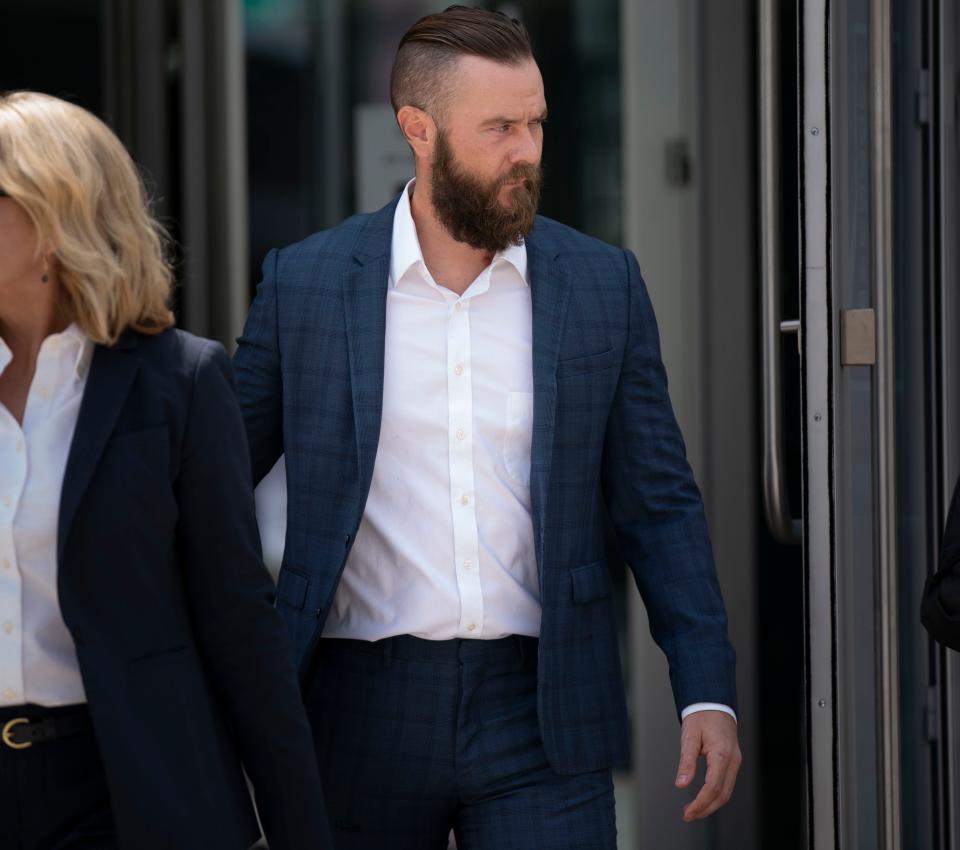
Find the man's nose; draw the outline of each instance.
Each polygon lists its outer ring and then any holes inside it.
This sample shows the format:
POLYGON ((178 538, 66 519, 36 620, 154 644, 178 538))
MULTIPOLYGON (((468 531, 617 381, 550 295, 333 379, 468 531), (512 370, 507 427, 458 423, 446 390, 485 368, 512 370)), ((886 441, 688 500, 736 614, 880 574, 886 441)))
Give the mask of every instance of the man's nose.
POLYGON ((527 127, 519 131, 516 144, 512 152, 512 160, 513 164, 535 164, 539 162, 541 154, 539 141, 532 128, 527 127))

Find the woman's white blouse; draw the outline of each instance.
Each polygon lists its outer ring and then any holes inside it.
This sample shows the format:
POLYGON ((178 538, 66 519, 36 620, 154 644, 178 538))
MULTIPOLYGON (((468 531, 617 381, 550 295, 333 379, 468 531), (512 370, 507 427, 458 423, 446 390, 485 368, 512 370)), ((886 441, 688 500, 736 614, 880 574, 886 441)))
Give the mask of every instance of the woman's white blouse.
MULTIPOLYGON (((62 619, 57 594, 57 539, 59 507, 65 469, 93 353, 93 344, 74 323, 63 332, 46 337, 41 347, 21 426, 4 405, 0 404, 0 706, 30 703, 52 706, 86 702, 73 640, 62 619)), ((10 363, 13 355, 0 337, 0 375, 10 363)))

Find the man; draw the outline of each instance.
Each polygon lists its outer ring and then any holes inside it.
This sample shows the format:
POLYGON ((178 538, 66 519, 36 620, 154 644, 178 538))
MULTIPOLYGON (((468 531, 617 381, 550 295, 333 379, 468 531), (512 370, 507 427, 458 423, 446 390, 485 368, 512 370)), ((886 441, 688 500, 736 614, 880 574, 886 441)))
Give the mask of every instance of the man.
POLYGON ((682 728, 678 787, 691 784, 699 755, 706 754, 706 784, 683 812, 687 820, 708 816, 730 797, 740 762, 734 713, 734 662, 701 503, 669 403, 653 313, 634 257, 537 215, 545 104, 542 80, 523 26, 497 13, 455 7, 417 22, 400 42, 391 82, 398 123, 415 156, 416 178, 389 206, 269 255, 235 363, 257 481, 285 451, 289 498, 287 544, 277 599, 295 641, 338 848, 443 848, 452 827, 462 850, 615 848, 611 768, 628 760, 626 715, 600 513, 605 500, 648 610, 654 637, 667 654, 682 728))

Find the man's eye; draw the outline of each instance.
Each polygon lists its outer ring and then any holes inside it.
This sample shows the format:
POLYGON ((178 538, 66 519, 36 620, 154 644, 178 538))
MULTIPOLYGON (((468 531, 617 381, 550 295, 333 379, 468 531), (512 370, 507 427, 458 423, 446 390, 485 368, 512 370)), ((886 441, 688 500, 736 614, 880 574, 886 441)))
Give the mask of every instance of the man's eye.
POLYGON ((510 129, 510 124, 504 124, 496 127, 495 130, 499 133, 507 133, 510 129))

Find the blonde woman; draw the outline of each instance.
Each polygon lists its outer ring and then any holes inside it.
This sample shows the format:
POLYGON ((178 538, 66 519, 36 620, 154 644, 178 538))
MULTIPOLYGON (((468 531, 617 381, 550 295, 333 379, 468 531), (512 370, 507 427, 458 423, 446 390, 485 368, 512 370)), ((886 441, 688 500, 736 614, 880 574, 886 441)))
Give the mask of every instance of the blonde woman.
POLYGON ((72 104, 41 94, 18 92, 0 97, 0 848, 245 848, 259 837, 241 765, 251 779, 270 848, 329 848, 317 767, 283 626, 271 603, 272 585, 261 561, 255 523, 248 453, 227 356, 219 345, 176 330, 169 306, 171 278, 160 229, 150 217, 136 169, 119 141, 99 119, 72 104))

